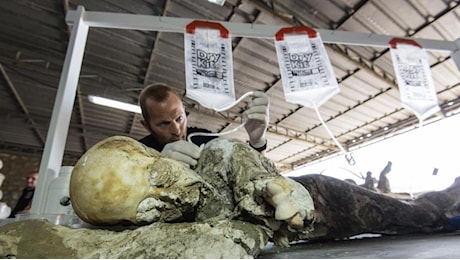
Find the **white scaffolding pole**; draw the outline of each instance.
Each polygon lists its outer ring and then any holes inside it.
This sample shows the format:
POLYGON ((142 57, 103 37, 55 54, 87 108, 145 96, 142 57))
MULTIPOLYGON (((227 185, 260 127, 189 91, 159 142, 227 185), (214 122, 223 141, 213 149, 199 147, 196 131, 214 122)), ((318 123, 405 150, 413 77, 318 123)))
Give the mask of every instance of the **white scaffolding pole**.
MULTIPOLYGON (((53 112, 39 171, 39 176, 31 210, 32 215, 44 213, 46 193, 49 183, 59 172, 61 165, 72 111, 88 32, 90 27, 155 31, 163 32, 184 33, 185 26, 195 19, 115 13, 97 12, 88 12, 80 5, 76 11, 69 11, 66 17, 66 22, 73 25, 72 34, 70 40, 55 102, 53 112)), ((389 47, 389 42, 394 36, 372 34, 330 30, 315 29, 321 36, 324 43, 333 43, 347 45, 353 45, 377 47, 389 47)), ((229 30, 232 37, 262 38, 273 39, 276 33, 282 26, 214 21, 220 23, 229 30)), ((432 51, 449 51, 460 70, 460 40, 450 41, 410 38, 422 45, 424 49, 432 51)))
POLYGON ((73 23, 73 28, 67 51, 53 110, 49 128, 39 170, 39 174, 31 208, 31 214, 40 214, 44 212, 45 206, 45 201, 50 181, 58 175, 60 170, 65 146, 78 83, 89 26, 83 21, 84 13, 84 8, 80 7, 76 12, 76 18, 73 23))
MULTIPOLYGON (((153 16, 130 14, 98 12, 85 12, 84 20, 87 25, 91 27, 109 28, 139 30, 166 32, 183 33, 186 26, 195 19, 169 17, 153 16)), ((394 36, 331 30, 318 29, 314 28, 321 36, 323 43, 332 43, 348 45, 354 45, 378 47, 389 47, 389 42, 394 36)), ((232 22, 212 21, 213 22, 218 22, 228 29, 232 37, 261 38, 273 39, 277 31, 284 26, 275 26, 260 24, 236 23, 232 22)), ((449 41, 414 38, 410 38, 423 46, 425 50, 453 52, 459 48, 454 42, 449 41)), ((72 24, 78 17, 77 11, 69 11, 65 21, 72 24)))

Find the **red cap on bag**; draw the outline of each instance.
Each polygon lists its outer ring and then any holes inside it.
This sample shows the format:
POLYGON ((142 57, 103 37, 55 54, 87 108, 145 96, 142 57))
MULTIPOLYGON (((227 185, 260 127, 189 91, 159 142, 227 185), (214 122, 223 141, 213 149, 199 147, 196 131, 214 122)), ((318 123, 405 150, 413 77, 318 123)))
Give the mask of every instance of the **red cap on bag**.
POLYGON ((219 23, 200 20, 194 20, 186 26, 186 32, 192 34, 194 34, 196 28, 199 27, 205 27, 219 30, 222 38, 229 38, 229 32, 224 26, 219 23))
POLYGON ((419 47, 419 48, 423 48, 420 44, 415 41, 411 39, 401 38, 393 38, 389 43, 392 48, 397 48, 397 44, 400 43, 407 44, 419 47))
POLYGON ((317 31, 307 26, 298 26, 296 27, 289 27, 281 28, 275 35, 275 37, 277 41, 281 41, 284 40, 284 34, 290 34, 294 33, 301 34, 299 33, 306 34, 304 33, 308 34, 309 38, 313 38, 317 36, 317 31))

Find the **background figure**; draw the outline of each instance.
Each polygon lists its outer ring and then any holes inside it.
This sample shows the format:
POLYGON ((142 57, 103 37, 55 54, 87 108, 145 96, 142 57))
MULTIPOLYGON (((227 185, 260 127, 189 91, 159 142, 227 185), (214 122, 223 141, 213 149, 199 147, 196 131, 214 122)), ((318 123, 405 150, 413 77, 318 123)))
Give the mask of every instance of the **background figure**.
POLYGON ((26 187, 24 188, 22 193, 16 205, 10 215, 9 218, 13 218, 15 217, 17 213, 28 212, 30 209, 32 204, 32 200, 37 182, 38 177, 38 173, 39 172, 35 171, 27 175, 26 180, 26 187))
POLYGON ((377 192, 379 190, 374 186, 376 186, 375 184, 377 181, 372 176, 372 174, 369 170, 366 174, 366 176, 364 184, 360 185, 361 186, 367 189, 377 192))

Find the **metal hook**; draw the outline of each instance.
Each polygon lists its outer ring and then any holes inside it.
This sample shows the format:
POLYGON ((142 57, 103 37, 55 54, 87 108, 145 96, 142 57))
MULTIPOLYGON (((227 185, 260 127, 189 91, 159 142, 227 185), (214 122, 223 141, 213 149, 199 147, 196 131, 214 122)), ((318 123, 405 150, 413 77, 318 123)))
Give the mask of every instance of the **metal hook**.
POLYGON ((347 154, 346 152, 345 157, 349 165, 355 165, 356 163, 355 159, 353 157, 351 152, 348 153, 347 154))

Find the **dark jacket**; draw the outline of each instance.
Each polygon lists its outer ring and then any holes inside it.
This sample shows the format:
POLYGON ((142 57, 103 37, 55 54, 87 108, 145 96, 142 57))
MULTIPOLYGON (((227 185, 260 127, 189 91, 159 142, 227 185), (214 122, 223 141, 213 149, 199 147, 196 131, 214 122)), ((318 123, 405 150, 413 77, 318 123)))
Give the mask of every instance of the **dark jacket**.
MULTIPOLYGON (((152 135, 148 135, 139 140, 139 141, 145 145, 154 149, 160 152, 163 150, 164 146, 159 143, 158 142, 152 135)), ((217 136, 194 136, 191 140, 192 142, 198 146, 199 146, 208 142, 212 140, 213 139, 217 138, 217 136)), ((205 129, 193 127, 189 127, 188 129, 187 127, 187 135, 198 132, 211 133, 211 131, 205 129)))
POLYGON ((15 215, 20 212, 26 209, 29 209, 32 201, 35 189, 36 188, 24 188, 20 197, 16 205, 12 211, 9 217, 10 218, 15 218, 15 215))

